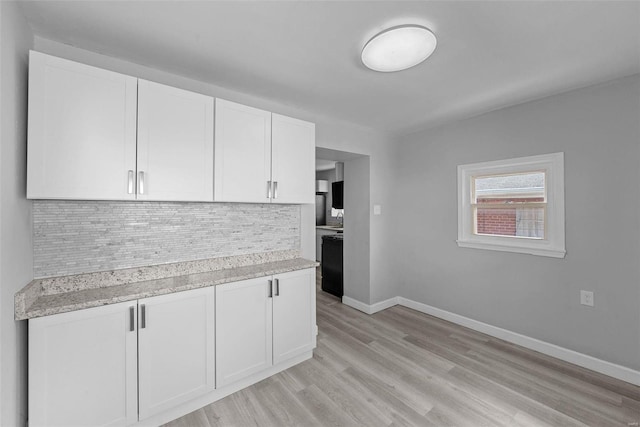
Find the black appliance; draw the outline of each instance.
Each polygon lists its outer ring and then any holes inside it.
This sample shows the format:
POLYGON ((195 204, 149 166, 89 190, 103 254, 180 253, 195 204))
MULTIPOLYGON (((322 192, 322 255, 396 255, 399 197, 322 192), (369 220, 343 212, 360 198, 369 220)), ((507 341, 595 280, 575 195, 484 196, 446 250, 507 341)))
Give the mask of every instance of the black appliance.
POLYGON ((343 296, 343 234, 331 234, 322 237, 322 255, 321 272, 322 274, 321 289, 340 298, 343 296))
POLYGON ((344 181, 338 181, 332 183, 332 208, 337 209, 343 209, 343 193, 344 181))

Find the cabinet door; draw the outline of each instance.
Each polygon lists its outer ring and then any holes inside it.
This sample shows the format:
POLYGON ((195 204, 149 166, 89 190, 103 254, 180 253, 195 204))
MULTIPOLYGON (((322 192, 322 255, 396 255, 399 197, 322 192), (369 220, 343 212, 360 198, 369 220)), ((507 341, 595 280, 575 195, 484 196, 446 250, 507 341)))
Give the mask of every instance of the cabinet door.
POLYGON ((137 361, 136 306, 135 301, 43 317, 29 320, 29 426, 105 426, 130 424, 137 422, 137 361))
POLYGON ((216 98, 215 129, 215 177, 214 182, 215 190, 214 195, 215 201, 269 203, 268 184, 271 179, 271 113, 265 111, 216 98))
POLYGON ((139 79, 138 89, 137 198, 141 200, 180 201, 213 201, 213 139, 214 99, 211 97, 139 79))
POLYGON ((139 398, 139 415, 141 420, 213 390, 215 386, 215 314, 215 288, 204 288, 195 290, 138 300, 139 324, 138 340, 139 398))
POLYGON ((216 386, 220 388, 272 366, 272 300, 269 296, 269 278, 265 277, 220 285, 216 286, 216 386))
POLYGON ((136 168, 136 103, 137 79, 128 76, 31 51, 29 76, 28 169, 27 198, 36 199, 65 199, 128 200, 135 199, 134 187, 130 183, 136 168))
POLYGON ((273 202, 280 203, 298 203, 311 204, 315 203, 315 124, 276 114, 272 114, 272 179, 274 183, 274 195, 273 202))
POLYGON ((312 350, 315 346, 315 273, 313 269, 307 269, 274 276, 273 319, 273 343, 274 365, 288 359, 312 350))

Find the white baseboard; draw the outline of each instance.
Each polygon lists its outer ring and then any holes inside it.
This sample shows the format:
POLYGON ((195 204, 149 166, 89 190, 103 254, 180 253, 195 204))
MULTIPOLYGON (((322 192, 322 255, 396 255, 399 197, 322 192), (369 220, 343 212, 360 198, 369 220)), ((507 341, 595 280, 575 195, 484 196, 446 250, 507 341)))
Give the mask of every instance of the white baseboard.
POLYGON ((398 297, 394 297, 371 305, 366 304, 352 298, 343 295, 342 299, 342 303, 346 305, 368 314, 373 314, 398 304, 398 297))
POLYGON ((478 321, 425 304, 402 297, 396 297, 370 305, 361 302, 351 298, 343 297, 344 304, 368 314, 372 314, 397 304, 425 313, 503 340, 588 369, 632 384, 640 386, 640 371, 635 370, 568 349, 514 332, 478 321))

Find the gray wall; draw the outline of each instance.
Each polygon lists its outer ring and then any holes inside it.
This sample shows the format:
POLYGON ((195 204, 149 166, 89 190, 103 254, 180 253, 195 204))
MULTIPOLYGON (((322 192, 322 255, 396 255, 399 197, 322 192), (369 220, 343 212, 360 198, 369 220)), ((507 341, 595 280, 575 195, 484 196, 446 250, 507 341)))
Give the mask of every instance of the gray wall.
POLYGON ((344 295, 360 301, 371 301, 370 253, 370 188, 370 156, 362 156, 345 162, 344 197, 344 221, 345 227, 343 248, 344 254, 344 295))
POLYGON ((604 84, 570 92, 498 111, 407 137, 400 146, 396 166, 396 232, 392 241, 394 252, 403 255, 395 259, 402 296, 442 309, 634 369, 640 369, 640 179, 640 77, 636 75, 604 84), (559 259, 457 247, 457 186, 456 165, 561 151, 565 153, 566 259, 559 259), (579 289, 595 291, 595 308, 579 305, 579 289))
POLYGON ((27 396, 26 371, 27 365, 26 338, 26 321, 14 322, 13 294, 26 285, 32 278, 31 207, 31 203, 26 200, 26 159, 27 81, 28 50, 33 44, 33 36, 22 16, 16 3, 2 1, 0 7, 0 200, 0 425, 7 426, 24 425, 26 421, 27 396))
POLYGON ((230 256, 286 250, 300 250, 300 205, 217 203, 123 202, 91 201, 49 201, 39 200, 33 202, 33 240, 34 250, 33 271, 36 278, 57 276, 230 256))
POLYGON ((345 239, 355 238, 358 242, 370 242, 364 246, 349 245, 345 246, 345 259, 357 259, 362 261, 354 263, 345 262, 345 278, 350 277, 368 277, 368 283, 359 280, 352 283, 345 282, 345 290, 348 296, 360 295, 369 297, 355 298, 367 305, 399 295, 397 283, 393 278, 394 262, 388 243, 389 238, 393 231, 391 222, 392 218, 389 214, 392 210, 390 195, 392 186, 391 179, 393 175, 394 140, 392 136, 350 125, 340 125, 335 123, 331 126, 317 126, 316 147, 350 153, 349 158, 345 163, 345 200, 354 197, 353 202, 368 204, 357 208, 350 203, 345 208, 345 239), (369 178, 367 184, 353 189, 347 182, 355 174, 355 170, 349 171, 352 162, 362 156, 367 156, 369 160, 369 178), (366 233, 363 227, 357 227, 350 232, 352 221, 361 221, 369 224, 368 237, 358 233, 366 233), (372 204, 380 204, 382 208, 382 215, 372 216, 372 204), (362 214, 362 218, 354 217, 353 208, 362 214), (353 196, 357 193, 363 197, 353 196))

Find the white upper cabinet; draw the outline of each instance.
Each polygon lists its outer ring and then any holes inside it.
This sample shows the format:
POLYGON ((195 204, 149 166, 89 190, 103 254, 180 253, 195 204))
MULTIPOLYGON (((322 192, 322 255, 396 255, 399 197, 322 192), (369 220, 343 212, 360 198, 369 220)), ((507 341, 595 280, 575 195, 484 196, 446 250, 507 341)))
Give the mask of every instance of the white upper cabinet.
POLYGON ((215 201, 270 203, 271 162, 271 112, 265 111, 220 99, 216 99, 215 132, 215 190, 214 195, 215 201))
POLYGON ((311 204, 315 203, 315 124, 273 113, 272 118, 272 162, 273 202, 280 203, 306 203, 311 204))
POLYGON ((59 199, 135 200, 135 192, 130 192, 132 175, 136 168, 136 101, 137 79, 132 77, 31 51, 30 56, 29 91, 28 162, 27 198, 59 199))
POLYGON ((138 300, 138 339, 139 416, 141 420, 215 390, 215 289, 210 287, 138 300))
POLYGON ((213 141, 214 99, 211 97, 143 80, 138 80, 138 131, 137 154, 137 200, 172 201, 213 201, 213 141))
POLYGON ((215 161, 215 186, 214 197, 216 201, 268 203, 315 203, 315 125, 310 123, 216 98, 215 161))
POLYGON ((186 201, 308 204, 315 203, 315 124, 224 100, 159 84, 36 52, 31 51, 29 81, 28 164, 27 198, 34 199, 186 201))

